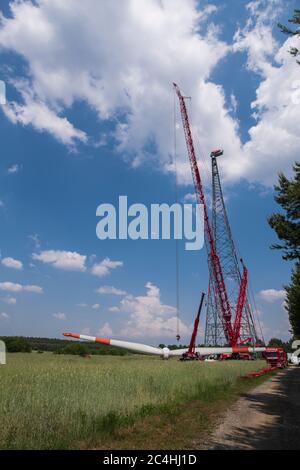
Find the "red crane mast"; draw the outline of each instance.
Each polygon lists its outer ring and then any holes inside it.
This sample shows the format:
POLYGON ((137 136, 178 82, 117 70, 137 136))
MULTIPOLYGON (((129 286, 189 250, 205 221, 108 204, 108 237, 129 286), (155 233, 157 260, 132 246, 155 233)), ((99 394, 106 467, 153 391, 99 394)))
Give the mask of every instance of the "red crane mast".
MULTIPOLYGON (((235 317, 232 322, 233 336, 231 345, 244 344, 248 342, 256 344, 259 338, 258 337, 250 303, 248 299, 247 285, 248 281, 248 272, 242 260, 243 273, 240 269, 237 253, 230 225, 224 200, 219 171, 218 166, 218 157, 224 154, 222 150, 211 151, 212 177, 212 214, 211 223, 215 244, 215 248, 219 256, 232 313, 235 317)), ((219 314, 220 310, 218 298, 213 289, 213 280, 210 280, 212 285, 209 293, 208 306, 206 318, 205 345, 212 345, 223 344, 226 339, 224 333, 223 322, 219 314)))
POLYGON ((196 347, 196 339, 197 337, 200 318, 201 313, 205 296, 205 293, 202 293, 202 294, 198 310, 197 315, 194 322, 194 326, 188 350, 187 352, 183 353, 181 360, 190 360, 199 359, 199 354, 195 351, 196 347))
POLYGON ((247 295, 248 275, 248 271, 242 260, 241 261, 243 265, 243 273, 241 281, 240 286, 239 294, 236 307, 236 313, 235 320, 233 328, 233 337, 232 346, 236 346, 238 343, 240 337, 241 323, 244 308, 246 300, 247 295))
POLYGON ((182 120, 186 143, 190 162, 193 179, 198 203, 203 204, 204 214, 205 239, 208 252, 209 267, 213 278, 220 306, 224 328, 224 332, 227 342, 231 345, 233 337, 233 331, 231 321, 231 309, 227 293, 220 261, 216 249, 213 234, 208 215, 207 205, 206 204, 202 182, 199 170, 191 131, 187 109, 185 101, 185 97, 181 94, 180 90, 177 84, 173 83, 177 95, 179 100, 182 120))

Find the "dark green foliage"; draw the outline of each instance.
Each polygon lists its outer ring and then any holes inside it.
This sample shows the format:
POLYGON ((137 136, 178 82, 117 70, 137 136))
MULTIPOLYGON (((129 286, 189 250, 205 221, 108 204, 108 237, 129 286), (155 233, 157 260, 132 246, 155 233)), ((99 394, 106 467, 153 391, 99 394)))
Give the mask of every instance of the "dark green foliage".
POLYGON ((26 338, 20 337, 1 337, 0 339, 4 341, 6 345, 6 348, 7 352, 14 352, 12 353, 19 352, 23 352, 30 353, 32 349, 30 343, 26 338))
POLYGON ((298 262, 293 272, 291 281, 290 286, 286 287, 287 295, 287 309, 289 313, 289 318, 295 338, 300 340, 300 263, 298 262))
POLYGON ((273 245, 271 248, 283 250, 283 258, 287 260, 300 260, 300 163, 296 162, 294 166, 294 170, 295 174, 294 179, 289 180, 282 172, 279 176, 279 185, 275 187, 276 194, 275 199, 278 204, 282 207, 286 214, 273 214, 268 220, 270 225, 276 232, 279 239, 285 243, 278 245, 273 245))
POLYGON ((294 178, 289 180, 281 173, 279 176, 279 185, 275 187, 276 194, 275 199, 278 204, 282 207, 284 213, 273 214, 269 219, 269 224, 276 231, 278 238, 284 243, 271 246, 275 249, 279 249, 283 251, 283 260, 296 260, 296 265, 293 272, 290 284, 285 288, 287 293, 286 304, 286 308, 288 312, 293 334, 296 338, 300 337, 300 163, 296 162, 294 166, 294 178))
POLYGON ((268 347, 276 347, 281 348, 285 351, 288 352, 292 352, 292 341, 294 340, 291 340, 287 342, 285 342, 278 338, 271 338, 268 344, 268 347))
POLYGON ((83 343, 79 341, 65 340, 49 338, 36 338, 30 337, 26 338, 22 337, 0 337, 5 342, 8 352, 31 352, 31 350, 38 351, 39 353, 44 352, 51 352, 59 354, 68 354, 83 355, 87 354, 98 355, 108 355, 123 356, 131 353, 125 350, 121 349, 94 343, 83 343))
POLYGON ((80 343, 81 344, 77 343, 73 344, 74 343, 70 343, 70 344, 61 349, 56 353, 61 354, 67 354, 74 355, 85 356, 89 354, 88 348, 86 344, 80 343))
MULTIPOLYGON (((289 36, 300 36, 300 28, 294 29, 292 29, 286 26, 279 23, 278 26, 283 33, 289 36)), ((293 18, 289 20, 289 23, 291 23, 295 25, 300 25, 300 10, 295 9, 293 18)), ((300 50, 295 47, 291 47, 289 52, 292 56, 297 57, 300 55, 300 50)), ((297 61, 300 66, 300 61, 297 60, 297 61)))

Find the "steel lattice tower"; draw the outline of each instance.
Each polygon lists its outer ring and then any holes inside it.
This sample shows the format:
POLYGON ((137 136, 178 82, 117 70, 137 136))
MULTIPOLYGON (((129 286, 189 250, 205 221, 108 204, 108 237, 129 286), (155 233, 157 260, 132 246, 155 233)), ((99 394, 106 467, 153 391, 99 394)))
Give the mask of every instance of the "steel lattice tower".
MULTIPOLYGON (((212 162, 212 228, 215 240, 216 250, 220 259, 232 314, 234 315, 236 308, 242 276, 238 259, 225 206, 216 156, 217 152, 213 152, 211 156, 212 162)), ((227 343, 224 333, 223 320, 220 310, 218 298, 216 294, 215 285, 212 274, 210 275, 207 305, 205 336, 205 345, 218 346, 223 345, 227 343)), ((239 342, 245 342, 256 343, 258 338, 249 303, 247 296, 246 298, 241 320, 239 342)))

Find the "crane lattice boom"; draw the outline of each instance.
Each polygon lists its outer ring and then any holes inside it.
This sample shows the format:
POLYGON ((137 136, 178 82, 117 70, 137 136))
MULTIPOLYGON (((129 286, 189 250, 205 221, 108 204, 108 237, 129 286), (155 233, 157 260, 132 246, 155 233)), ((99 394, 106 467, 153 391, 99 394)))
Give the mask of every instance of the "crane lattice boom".
POLYGON ((204 217, 205 239, 207 247, 211 274, 212 274, 222 314, 225 337, 230 345, 233 337, 233 333, 231 321, 231 309, 227 293, 220 261, 216 251, 214 239, 208 215, 207 205, 205 199, 203 187, 199 170, 193 141, 185 99, 182 95, 178 86, 174 83, 175 90, 179 99, 182 121, 191 168, 195 189, 197 200, 197 202, 203 205, 204 211, 204 217))
MULTIPOLYGON (((231 345, 242 344, 249 342, 256 344, 259 339, 257 333, 255 324, 252 313, 252 309, 248 300, 248 272, 242 260, 243 272, 241 272, 236 249, 225 205, 217 159, 224 154, 222 150, 216 150, 211 152, 212 175, 212 228, 215 244, 215 248, 219 256, 232 313, 235 312, 235 317, 233 320, 233 333, 231 345)), ((210 289, 206 319, 205 344, 212 345, 223 344, 226 339, 223 329, 223 322, 219 313, 220 311, 218 299, 214 291, 210 289)))

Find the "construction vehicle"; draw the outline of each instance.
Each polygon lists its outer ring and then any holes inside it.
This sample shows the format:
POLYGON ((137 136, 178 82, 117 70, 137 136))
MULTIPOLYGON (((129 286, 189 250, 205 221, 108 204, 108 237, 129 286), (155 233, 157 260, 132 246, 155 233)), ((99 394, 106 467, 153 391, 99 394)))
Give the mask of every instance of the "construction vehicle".
POLYGON ((179 359, 183 361, 192 360, 199 360, 201 356, 200 355, 195 349, 196 349, 196 339, 197 337, 200 318, 201 313, 205 296, 205 293, 202 293, 202 294, 198 311, 194 324, 194 326, 189 346, 188 350, 181 355, 183 356, 179 359))
POLYGON ((270 368, 286 368, 288 365, 288 357, 286 352, 281 348, 266 348, 265 352, 263 354, 266 361, 270 368))
POLYGON ((218 359, 221 361, 234 359, 233 358, 233 355, 231 354, 226 353, 222 353, 222 355, 221 353, 218 359))

